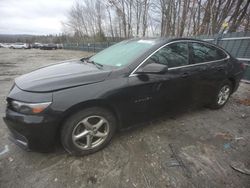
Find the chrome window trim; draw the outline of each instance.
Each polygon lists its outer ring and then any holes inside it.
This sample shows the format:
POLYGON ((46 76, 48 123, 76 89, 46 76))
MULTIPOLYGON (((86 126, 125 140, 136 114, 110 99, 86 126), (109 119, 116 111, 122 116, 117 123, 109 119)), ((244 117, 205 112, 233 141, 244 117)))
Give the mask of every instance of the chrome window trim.
POLYGON ((236 58, 237 60, 242 61, 249 61, 250 63, 250 58, 236 58))
POLYGON ((230 58, 230 56, 224 49, 220 48, 219 48, 213 44, 209 44, 205 42, 201 41, 191 40, 180 40, 176 41, 168 42, 169 43, 165 44, 157 49, 153 52, 138 65, 130 74, 129 77, 136 76, 137 76, 136 72, 140 67, 142 65, 153 55, 158 51, 168 45, 179 42, 187 42, 187 43, 191 42, 200 43, 213 46, 214 47, 223 51, 223 52, 228 56, 222 59, 211 61, 205 62, 194 64, 190 64, 182 66, 174 67, 168 69, 168 70, 172 70, 182 68, 196 66, 206 64, 218 62, 226 60, 230 58))
POLYGON ((212 61, 199 63, 197 64, 193 64, 182 66, 169 68, 168 70, 172 70, 180 68, 189 67, 201 65, 206 64, 213 63, 226 60, 230 57, 228 57, 218 60, 216 60, 212 61))
MULTIPOLYGON (((218 40, 223 40, 221 41, 225 40, 223 41, 232 40, 249 40, 250 38, 250 37, 233 37, 229 38, 222 38, 218 40)), ((213 41, 217 39, 213 38, 208 38, 206 39, 201 39, 199 40, 209 41, 213 41)))

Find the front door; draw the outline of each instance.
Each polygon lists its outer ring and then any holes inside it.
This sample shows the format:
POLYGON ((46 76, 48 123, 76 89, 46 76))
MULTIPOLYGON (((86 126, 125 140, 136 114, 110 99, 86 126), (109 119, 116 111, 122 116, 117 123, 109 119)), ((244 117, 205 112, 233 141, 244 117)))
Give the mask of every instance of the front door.
POLYGON ((129 77, 129 95, 131 103, 134 111, 148 111, 148 110, 156 112, 163 109, 172 110, 188 103, 191 92, 190 87, 191 81, 187 66, 189 62, 188 44, 185 42, 174 42, 163 47, 156 52, 149 58, 144 63, 140 68, 141 70, 146 65, 151 63, 155 63, 164 64, 168 66, 168 72, 161 74, 152 74, 150 73, 141 75, 136 73, 133 76, 129 77))

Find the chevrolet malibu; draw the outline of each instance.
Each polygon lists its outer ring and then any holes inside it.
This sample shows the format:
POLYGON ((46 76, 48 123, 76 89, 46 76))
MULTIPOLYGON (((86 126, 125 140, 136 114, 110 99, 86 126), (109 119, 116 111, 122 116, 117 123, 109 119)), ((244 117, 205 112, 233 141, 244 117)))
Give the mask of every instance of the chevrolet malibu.
POLYGON ((158 112, 159 109, 168 111, 188 103, 205 105, 217 110, 224 106, 232 93, 236 91, 243 73, 243 66, 225 50, 215 45, 202 41, 190 39, 169 39, 159 38, 157 39, 134 39, 121 42, 106 49, 90 57, 44 67, 16 78, 12 88, 7 97, 6 115, 4 119, 11 133, 12 140, 20 146, 28 150, 39 151, 49 151, 55 144, 58 139, 67 152, 74 155, 84 155, 96 152, 106 146, 110 141, 117 129, 121 129, 130 124, 129 120, 149 112, 158 112))

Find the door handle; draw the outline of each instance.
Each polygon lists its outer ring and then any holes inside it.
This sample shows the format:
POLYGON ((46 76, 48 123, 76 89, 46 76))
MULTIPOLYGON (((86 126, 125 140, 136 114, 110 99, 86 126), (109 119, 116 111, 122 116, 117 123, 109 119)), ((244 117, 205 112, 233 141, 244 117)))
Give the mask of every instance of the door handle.
POLYGON ((200 71, 206 71, 207 70, 207 66, 204 66, 200 68, 200 71))
POLYGON ((211 69, 219 70, 223 70, 225 67, 222 65, 217 66, 219 65, 211 67, 211 69))
POLYGON ((220 66, 216 68, 216 70, 221 71, 225 70, 224 69, 224 66, 220 66))
POLYGON ((188 77, 189 75, 190 74, 186 72, 182 74, 181 77, 184 78, 188 77))

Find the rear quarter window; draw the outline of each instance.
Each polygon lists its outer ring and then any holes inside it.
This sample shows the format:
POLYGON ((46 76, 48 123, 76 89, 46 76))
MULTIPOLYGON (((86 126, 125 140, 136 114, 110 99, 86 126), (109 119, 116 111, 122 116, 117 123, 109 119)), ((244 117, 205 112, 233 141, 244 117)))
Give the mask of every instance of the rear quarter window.
POLYGON ((226 58, 227 56, 222 50, 213 46, 206 44, 199 43, 193 42, 194 43, 190 43, 190 46, 192 59, 191 63, 193 64, 200 63, 208 62, 212 61, 219 60, 226 58))

